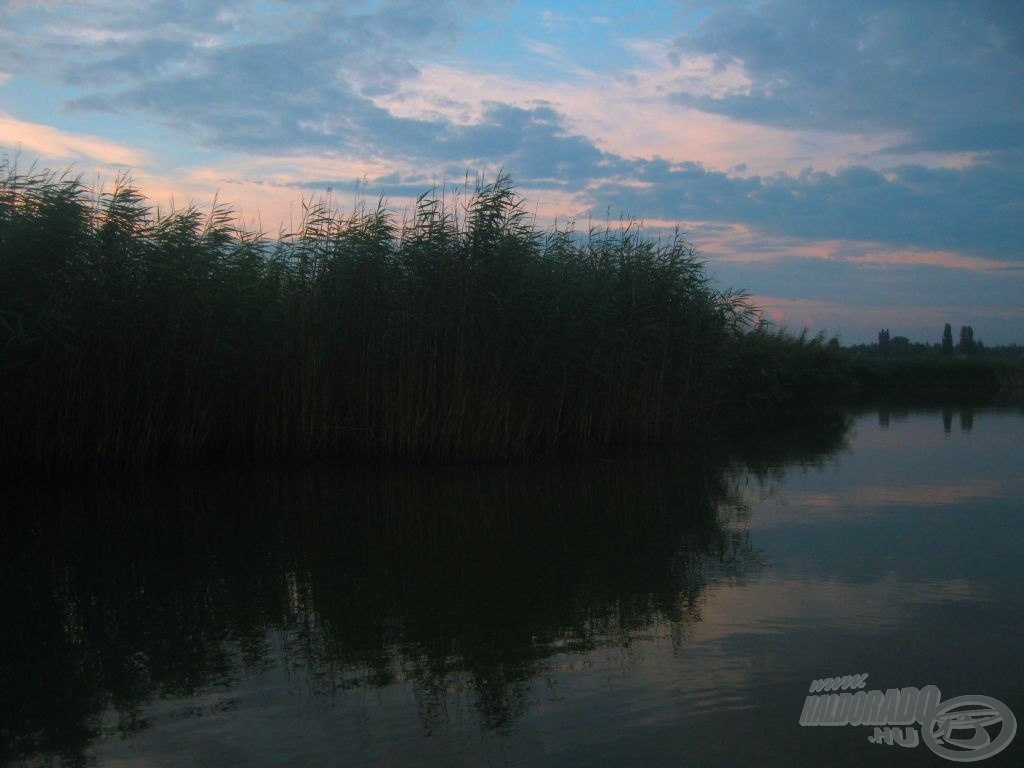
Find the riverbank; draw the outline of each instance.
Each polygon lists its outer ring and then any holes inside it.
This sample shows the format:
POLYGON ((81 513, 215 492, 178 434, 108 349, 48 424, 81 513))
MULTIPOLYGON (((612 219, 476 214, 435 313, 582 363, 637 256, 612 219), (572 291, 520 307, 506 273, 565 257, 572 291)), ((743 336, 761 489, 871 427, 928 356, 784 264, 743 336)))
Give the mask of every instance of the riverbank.
POLYGON ((850 361, 850 372, 860 394, 868 398, 884 394, 927 397, 946 395, 977 395, 983 397, 1005 394, 1020 393, 1024 387, 1024 368, 1020 363, 980 357, 919 357, 914 358, 866 359, 853 357, 850 361))

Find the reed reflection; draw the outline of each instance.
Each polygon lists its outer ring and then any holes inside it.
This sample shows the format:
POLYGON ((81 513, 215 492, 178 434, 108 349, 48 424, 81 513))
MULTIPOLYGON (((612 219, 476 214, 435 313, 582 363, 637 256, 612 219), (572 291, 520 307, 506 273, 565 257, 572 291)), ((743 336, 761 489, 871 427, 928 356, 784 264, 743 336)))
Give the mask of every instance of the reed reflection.
MULTIPOLYGON (((684 643, 691 623, 700 619, 701 594, 711 580, 745 580, 761 566, 745 528, 733 471, 736 458, 722 448, 697 452, 631 452, 594 461, 547 466, 223 473, 62 492, 22 491, 6 500, 20 514, 4 542, 3 636, 3 758, 58 754, 71 764, 85 762, 90 742, 111 729, 126 737, 152 725, 146 710, 155 699, 192 698, 212 689, 225 690, 278 663, 303 674, 315 696, 329 699, 343 691, 412 685, 419 719, 428 727, 443 722, 452 696, 461 697, 483 729, 505 730, 530 707, 529 688, 556 656, 627 644, 654 624, 671 626, 673 642, 684 643)), ((744 441, 745 461, 776 467, 793 460, 814 460, 841 443, 845 419, 820 419, 775 439, 744 441)))

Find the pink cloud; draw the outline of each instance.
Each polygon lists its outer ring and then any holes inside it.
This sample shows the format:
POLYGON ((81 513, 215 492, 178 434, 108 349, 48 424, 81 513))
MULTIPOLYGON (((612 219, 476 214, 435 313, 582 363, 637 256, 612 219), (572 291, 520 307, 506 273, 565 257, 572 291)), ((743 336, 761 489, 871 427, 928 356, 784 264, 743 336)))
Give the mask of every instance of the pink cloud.
MULTIPOLYGON (((717 68, 707 56, 680 57, 665 41, 623 40, 619 45, 641 63, 616 74, 587 69, 567 58, 562 50, 528 40, 530 53, 550 66, 551 76, 523 77, 507 73, 482 71, 467 66, 420 63, 418 77, 401 82, 396 91, 374 97, 375 104, 397 116, 418 119, 445 119, 464 126, 479 122, 488 103, 500 102, 526 108, 545 104, 559 111, 569 132, 584 136, 604 150, 626 158, 661 158, 672 162, 699 161, 708 168, 733 173, 743 164, 742 175, 800 171, 813 164, 816 170, 833 170, 854 163, 884 168, 907 158, 881 154, 887 147, 904 143, 908 137, 896 132, 861 134, 775 128, 755 125, 685 107, 671 98, 675 94, 718 97, 749 92, 751 81, 740 63, 717 68)), ((913 161, 930 166, 961 167, 970 161, 972 155, 916 154, 913 161)))
POLYGON ((138 167, 146 164, 148 155, 141 150, 97 137, 64 131, 42 124, 20 120, 0 111, 0 144, 9 148, 26 150, 47 159, 62 160, 85 158, 110 166, 121 167, 138 167))
MULTIPOLYGON (((803 239, 798 237, 767 234, 747 225, 732 223, 697 221, 687 225, 702 253, 717 261, 736 263, 774 262, 799 258, 846 262, 880 268, 892 266, 928 266, 983 272, 1011 269, 1021 269, 1021 263, 977 256, 950 251, 893 246, 871 241, 828 239, 803 239)), ((668 226, 669 222, 653 222, 646 222, 651 226, 668 226)))

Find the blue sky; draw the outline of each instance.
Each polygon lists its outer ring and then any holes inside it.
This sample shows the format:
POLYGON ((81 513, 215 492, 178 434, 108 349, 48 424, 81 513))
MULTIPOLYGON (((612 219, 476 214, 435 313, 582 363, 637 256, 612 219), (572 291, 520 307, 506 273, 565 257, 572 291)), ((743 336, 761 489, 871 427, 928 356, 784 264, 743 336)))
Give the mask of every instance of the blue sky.
POLYGON ((624 215, 642 220, 651 236, 677 225, 687 234, 722 287, 745 288, 776 322, 839 334, 848 343, 873 340, 881 327, 914 340, 939 341, 944 323, 969 324, 986 344, 1024 342, 1024 16, 1018 2, 908 2, 796 0, 697 2, 370 2, 158 0, 132 2, 0 0, 0 150, 24 166, 34 162, 109 181, 125 168, 154 203, 207 202, 215 193, 272 234, 288 222, 302 199, 332 187, 335 200, 384 194, 399 211, 411 197, 439 183, 505 170, 513 176, 542 226, 575 218, 580 228, 624 215))

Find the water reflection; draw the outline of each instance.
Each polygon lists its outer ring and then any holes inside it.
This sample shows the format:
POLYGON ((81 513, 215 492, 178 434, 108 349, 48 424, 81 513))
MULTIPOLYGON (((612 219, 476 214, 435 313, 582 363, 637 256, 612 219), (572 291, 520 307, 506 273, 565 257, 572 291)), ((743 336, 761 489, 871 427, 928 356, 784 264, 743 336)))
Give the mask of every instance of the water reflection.
MULTIPOLYGON (((235 729, 262 706, 271 720, 299 690, 310 708, 330 707, 345 697, 410 692, 420 738, 463 716, 482 732, 510 733, 520 721, 548 705, 536 698, 537 685, 556 686, 554 668, 604 648, 626 653, 652 636, 665 637, 673 648, 685 646, 705 612, 707 591, 729 585, 734 599, 771 604, 771 585, 756 593, 741 588, 760 574, 766 563, 750 537, 749 478, 770 487, 793 468, 824 468, 845 445, 850 416, 832 413, 780 422, 710 443, 697 452, 628 452, 593 461, 544 466, 231 473, 59 491, 22 491, 3 502, 18 514, 3 544, 0 651, 5 696, 0 697, 3 758, 58 756, 69 764, 88 764, 93 747, 105 738, 192 727, 189 723, 211 717, 236 718, 235 729)), ((818 592, 804 588, 801 600, 854 601, 856 589, 824 581, 818 592)), ((829 490, 788 495, 811 513, 833 507, 829 490)), ((775 587, 779 604, 801 594, 790 574, 775 587)), ((895 504, 886 494, 859 499, 862 505, 895 504)), ((953 578, 934 589, 969 591, 965 583, 953 578)), ((769 504, 763 522, 775 520, 769 504)))
MULTIPOLYGON (((286 656, 290 667, 304 670, 316 695, 327 697, 352 688, 381 688, 399 680, 412 682, 423 723, 442 721, 452 690, 463 691, 484 728, 504 729, 528 707, 527 687, 553 654, 624 644, 655 622, 670 624, 683 643, 688 625, 700 617, 700 595, 710 578, 742 579, 758 562, 747 535, 731 523, 744 512, 730 486, 725 457, 661 453, 616 455, 602 461, 547 467, 227 474, 59 492, 23 492, 7 505, 19 522, 5 539, 3 609, 5 623, 0 656, 4 660, 3 737, 6 755, 50 753, 78 763, 105 726, 99 713, 112 708, 118 734, 131 734, 147 727, 146 707, 155 698, 189 697, 218 686, 229 686, 286 656)), ((780 462, 800 453, 801 439, 813 455, 841 440, 842 420, 823 432, 793 433, 779 444, 780 462)))
POLYGON ((946 435, 952 434, 955 422, 960 432, 969 434, 973 428, 975 416, 980 409, 998 406, 1012 406, 1020 399, 1018 394, 1009 393, 1004 396, 987 400, 965 400, 957 401, 943 400, 930 404, 918 402, 894 401, 887 401, 874 405, 871 409, 877 409, 877 422, 880 427, 886 428, 890 426, 890 422, 905 423, 912 414, 937 413, 941 418, 942 429, 946 435))

